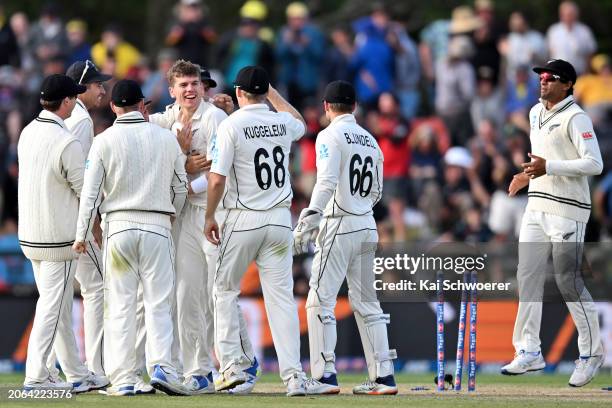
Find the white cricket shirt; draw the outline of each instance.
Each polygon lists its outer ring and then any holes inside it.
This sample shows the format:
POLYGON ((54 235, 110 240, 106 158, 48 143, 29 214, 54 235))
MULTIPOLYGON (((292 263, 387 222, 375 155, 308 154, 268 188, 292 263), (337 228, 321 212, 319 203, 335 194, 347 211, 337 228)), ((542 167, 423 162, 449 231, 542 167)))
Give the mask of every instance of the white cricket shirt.
POLYGON ((222 202, 223 207, 227 209, 233 208, 263 211, 278 207, 290 207, 292 195, 288 165, 291 143, 301 138, 305 131, 304 124, 286 112, 272 112, 266 104, 254 104, 243 107, 231 115, 219 125, 213 151, 213 160, 211 172, 226 176, 226 190, 222 202))

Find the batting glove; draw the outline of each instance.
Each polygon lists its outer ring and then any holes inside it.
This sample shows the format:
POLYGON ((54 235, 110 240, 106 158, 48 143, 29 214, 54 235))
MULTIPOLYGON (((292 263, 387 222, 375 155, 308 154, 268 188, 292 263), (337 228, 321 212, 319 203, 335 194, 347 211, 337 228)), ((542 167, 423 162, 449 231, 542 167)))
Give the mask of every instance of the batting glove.
POLYGON ((296 226, 293 232, 294 243, 293 244, 293 255, 299 255, 308 252, 308 246, 315 238, 322 218, 322 214, 312 209, 306 208, 302 210, 296 226))

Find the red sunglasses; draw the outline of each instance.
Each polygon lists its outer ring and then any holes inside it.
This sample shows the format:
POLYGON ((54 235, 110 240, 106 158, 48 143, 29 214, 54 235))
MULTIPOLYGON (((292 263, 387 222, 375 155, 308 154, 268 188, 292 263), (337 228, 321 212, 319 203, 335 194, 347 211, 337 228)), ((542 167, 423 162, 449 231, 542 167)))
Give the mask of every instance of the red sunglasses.
POLYGON ((539 75, 539 77, 540 81, 549 82, 561 81, 561 77, 558 75, 554 74, 550 72, 544 72, 539 75))

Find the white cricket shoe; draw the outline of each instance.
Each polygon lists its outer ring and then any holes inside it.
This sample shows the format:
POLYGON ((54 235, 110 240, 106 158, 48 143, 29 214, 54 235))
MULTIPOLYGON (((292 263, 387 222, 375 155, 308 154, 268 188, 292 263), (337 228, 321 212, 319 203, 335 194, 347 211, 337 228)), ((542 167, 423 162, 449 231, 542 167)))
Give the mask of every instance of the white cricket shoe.
POLYGON ((90 391, 103 389, 109 386, 110 382, 106 376, 100 376, 90 372, 88 376, 84 380, 77 382, 72 383, 74 392, 78 394, 79 393, 89 392, 90 391))
POLYGON ((398 389, 394 379, 393 375, 391 375, 381 378, 377 378, 376 381, 372 381, 368 380, 361 384, 354 387, 353 390, 353 394, 362 395, 394 395, 398 393, 398 389))
POLYGON ((72 384, 68 382, 61 381, 61 379, 51 379, 51 378, 46 381, 38 382, 24 383, 23 388, 24 391, 39 390, 72 390, 73 388, 72 384))
POLYGON ((521 349, 515 356, 512 362, 502 367, 501 374, 506 375, 520 375, 528 372, 541 370, 545 368, 546 364, 542 355, 541 352, 527 352, 521 349))
POLYGON ((175 373, 159 365, 155 365, 153 374, 150 383, 152 387, 165 393, 168 395, 177 396, 190 395, 188 391, 180 381, 175 373))
POLYGON ((190 395, 208 394, 215 393, 215 387, 213 382, 212 373, 210 373, 206 376, 197 375, 193 376, 190 376, 184 383, 185 388, 189 391, 190 395))
POLYGON ((253 363, 248 369, 243 370, 247 375, 247 379, 244 383, 237 386, 228 390, 230 394, 240 395, 249 394, 254 388, 256 383, 261 375, 261 370, 258 362, 256 357, 253 363))
POLYGON ((134 385, 134 393, 137 395, 155 394, 156 390, 149 384, 148 384, 144 381, 142 377, 139 377, 137 381, 134 385))
POLYGON ((335 373, 332 377, 324 378, 319 380, 312 378, 307 378, 305 381, 306 395, 332 395, 340 393, 340 388, 337 383, 336 377, 335 373))
POLYGON ((305 396, 306 392, 304 374, 302 373, 294 373, 287 383, 287 391, 286 395, 290 397, 297 396, 305 396))
POLYGON ((222 373, 214 380, 214 384, 216 391, 221 391, 236 387, 237 386, 246 382, 248 378, 247 377, 247 373, 241 370, 236 370, 236 366, 232 365, 229 369, 222 373))
POLYGON ((104 390, 100 390, 99 393, 104 395, 116 397, 123 396, 131 396, 135 395, 135 389, 134 385, 122 385, 117 387, 113 386, 109 387, 104 390))
POLYGON ((594 377, 598 369, 598 368, 602 366, 604 360, 603 355, 598 356, 593 356, 585 358, 580 358, 575 361, 576 366, 569 380, 569 385, 573 387, 581 387, 589 383, 594 377))

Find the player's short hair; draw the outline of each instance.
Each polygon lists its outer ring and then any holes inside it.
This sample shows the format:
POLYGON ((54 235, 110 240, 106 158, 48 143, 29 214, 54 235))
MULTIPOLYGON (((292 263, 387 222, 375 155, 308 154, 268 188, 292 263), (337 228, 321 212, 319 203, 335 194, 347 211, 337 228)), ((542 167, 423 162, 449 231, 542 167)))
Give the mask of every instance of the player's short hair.
POLYGON ((262 103, 266 103, 265 102, 267 98, 267 93, 265 94, 254 94, 249 92, 243 91, 242 92, 244 97, 248 100, 252 102, 262 103))
POLYGON ((352 113, 354 109, 354 105, 352 104, 338 103, 328 103, 329 108, 332 112, 339 113, 352 113))
POLYGON ((182 59, 178 59, 172 66, 168 71, 166 75, 169 85, 172 86, 174 85, 174 80, 179 77, 191 77, 195 76, 201 79, 200 73, 201 69, 199 65, 193 63, 182 59))
POLYGON ((60 109, 63 99, 56 100, 50 101, 40 99, 40 103, 43 108, 44 109, 51 112, 55 112, 60 109))

